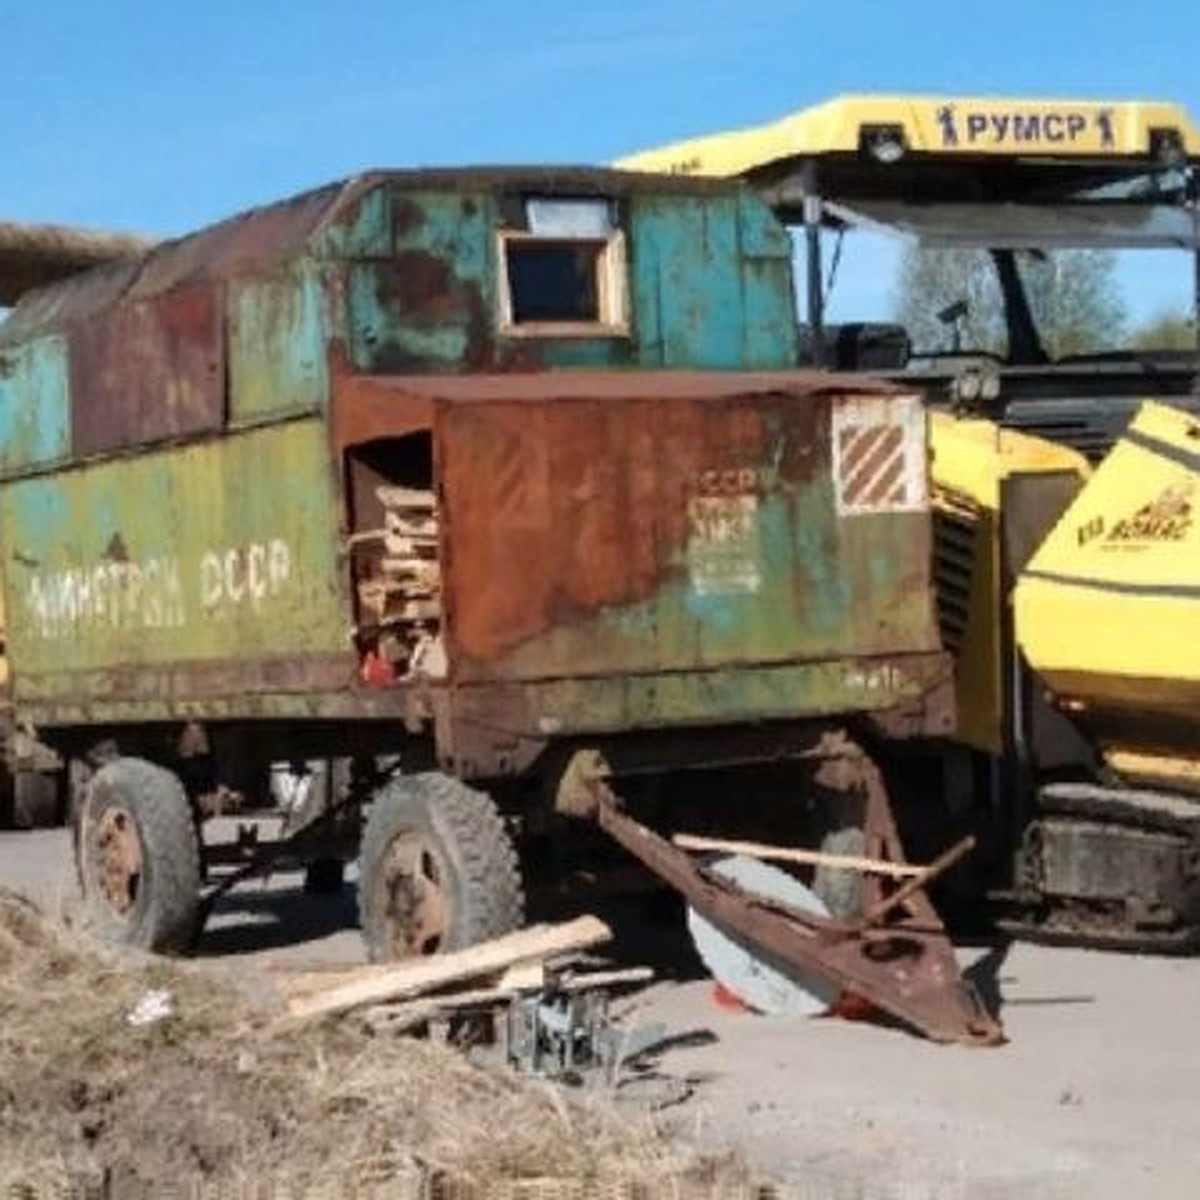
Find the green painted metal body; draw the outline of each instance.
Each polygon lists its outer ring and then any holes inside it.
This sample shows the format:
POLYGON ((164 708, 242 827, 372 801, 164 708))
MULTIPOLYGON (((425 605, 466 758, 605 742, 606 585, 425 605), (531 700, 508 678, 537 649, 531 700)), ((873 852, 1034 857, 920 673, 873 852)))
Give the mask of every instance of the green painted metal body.
POLYGON ((40 690, 53 693, 57 677, 69 693, 73 673, 102 670, 123 664, 236 659, 269 635, 270 654, 277 657, 345 651, 345 624, 336 539, 330 536, 330 517, 337 507, 323 422, 307 419, 232 434, 227 437, 22 479, 2 489, 0 502, 11 583, 12 638, 21 682, 37 680, 40 690))
POLYGON ((929 536, 924 508, 839 521, 831 472, 836 386, 663 383, 645 368, 786 369, 796 356, 788 237, 762 204, 736 186, 583 170, 391 173, 367 176, 274 206, 29 296, 0 330, 0 511, 9 648, 16 704, 43 725, 209 718, 403 718, 410 729, 427 720, 483 773, 496 769, 506 745, 589 730, 732 723, 921 703, 940 671, 927 568, 913 566, 913 544, 929 536), (380 685, 364 676, 347 536, 357 525, 349 463, 357 453, 412 433, 431 436, 440 500, 448 674, 380 685), (499 317, 499 240, 528 196, 607 199, 626 240, 628 328, 512 337, 499 317), (431 379, 590 367, 575 399, 549 394, 514 407, 510 396, 440 396, 431 379), (714 470, 755 499, 734 521, 707 493, 714 470), (629 386, 616 395, 595 371, 615 371, 629 386), (869 672, 900 657, 912 669, 869 672))

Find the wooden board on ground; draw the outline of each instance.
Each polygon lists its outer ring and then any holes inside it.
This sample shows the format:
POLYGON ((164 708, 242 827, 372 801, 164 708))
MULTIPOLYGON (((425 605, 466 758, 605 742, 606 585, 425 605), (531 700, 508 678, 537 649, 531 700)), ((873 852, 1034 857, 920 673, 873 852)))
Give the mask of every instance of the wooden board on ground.
MULTIPOLYGON (((522 976, 530 972, 530 965, 510 969, 495 987, 452 991, 405 1002, 372 1006, 362 1012, 363 1019, 373 1029, 400 1033, 413 1029, 430 1021, 476 1010, 494 1009, 522 993, 541 990, 544 980, 532 983, 522 976)), ((554 984, 557 989, 566 992, 576 992, 642 983, 653 979, 655 973, 648 966, 622 969, 596 971, 572 975, 554 984)))
POLYGON ((568 952, 584 950, 609 940, 612 934, 607 925, 594 916, 585 916, 562 924, 534 926, 463 950, 388 965, 371 977, 354 979, 313 993, 294 997, 287 1004, 288 1016, 296 1022, 386 1001, 414 997, 457 982, 488 977, 518 963, 543 961, 568 952))

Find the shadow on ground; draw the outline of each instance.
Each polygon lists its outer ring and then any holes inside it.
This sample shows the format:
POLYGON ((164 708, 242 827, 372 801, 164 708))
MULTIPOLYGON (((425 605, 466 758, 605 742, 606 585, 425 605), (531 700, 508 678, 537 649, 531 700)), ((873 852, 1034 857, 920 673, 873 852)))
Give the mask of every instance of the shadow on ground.
POLYGON ((358 927, 357 889, 348 883, 336 895, 310 895, 298 886, 264 888, 249 882, 221 899, 198 942, 196 953, 201 957, 245 955, 313 942, 341 932, 356 932, 358 927))

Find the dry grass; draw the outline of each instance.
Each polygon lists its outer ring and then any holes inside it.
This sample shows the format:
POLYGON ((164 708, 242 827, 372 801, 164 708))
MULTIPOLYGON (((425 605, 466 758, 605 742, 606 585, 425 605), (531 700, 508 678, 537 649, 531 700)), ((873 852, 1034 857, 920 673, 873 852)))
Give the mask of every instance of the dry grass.
POLYGON ((271 1017, 213 968, 103 951, 10 893, 0 890, 0 1196, 77 1195, 116 1197, 148 1195, 363 1196, 659 1196, 747 1194, 745 1176, 729 1163, 707 1163, 667 1141, 648 1121, 633 1121, 596 1102, 582 1103, 544 1084, 474 1067, 450 1049, 401 1038, 373 1038, 342 1022, 285 1034, 271 1029, 271 1017), (169 988, 176 1013, 155 1024, 133 1028, 126 1017, 149 988, 169 988))

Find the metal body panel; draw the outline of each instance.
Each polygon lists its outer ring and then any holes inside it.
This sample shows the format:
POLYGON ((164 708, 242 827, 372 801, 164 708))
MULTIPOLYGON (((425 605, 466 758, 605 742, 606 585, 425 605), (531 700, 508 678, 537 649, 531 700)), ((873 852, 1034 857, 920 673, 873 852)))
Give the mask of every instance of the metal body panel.
POLYGON ((372 194, 357 223, 361 226, 370 218, 368 229, 357 228, 349 240, 357 252, 348 267, 347 289, 349 358, 357 370, 390 372, 427 369, 468 369, 479 364, 491 335, 490 304, 495 286, 495 271, 490 255, 496 216, 491 198, 480 194, 448 195, 425 191, 402 194, 382 187, 372 194))
POLYGON ((253 420, 279 413, 320 410, 328 394, 328 366, 323 295, 319 275, 311 268, 281 279, 236 281, 229 288, 229 415, 231 422, 253 420))
MULTIPOLYGON (((633 379, 576 381, 574 395, 543 404, 513 398, 440 403, 435 423, 446 536, 445 588, 451 599, 448 646, 458 683, 628 674, 934 650, 939 646, 931 605, 928 511, 894 511, 838 517, 831 436, 835 411, 860 399, 779 381, 751 384, 738 375, 719 380, 707 396, 699 382, 665 397, 666 383, 640 374, 633 379)), ((898 407, 909 399, 898 395, 885 402, 898 407)))
POLYGON ((1200 529, 1195 517, 1196 492, 1200 482, 1200 453, 1195 449, 1200 425, 1192 414, 1148 401, 1118 444, 1099 467, 1028 564, 1017 585, 1014 598, 1017 635, 1029 663, 1056 700, 1104 751, 1132 751, 1196 761, 1200 713, 1200 529))
POLYGON ((507 193, 414 191, 383 184, 329 226, 318 241, 317 252, 347 255, 343 336, 351 369, 369 373, 450 372, 568 367, 590 368, 642 366, 783 369, 795 363, 796 348, 790 279, 790 243, 764 206, 737 191, 683 197, 644 187, 621 197, 633 310, 629 333, 553 337, 508 337, 497 329, 498 287, 495 234, 511 218, 506 209, 537 187, 515 187, 507 193))
MULTIPOLYGON (((335 503, 324 424, 308 420, 232 435, 216 440, 18 481, 0 491, 0 517, 5 531, 7 608, 15 697, 101 698, 118 687, 122 672, 184 662, 196 665, 344 652, 351 664, 333 521, 335 503), (108 672, 109 686, 80 688, 85 672, 108 672)), ((168 698, 186 699, 188 687, 183 673, 168 698)))
POLYGON ((474 777, 520 772, 553 741, 583 736, 628 738, 639 733, 661 739, 664 749, 658 765, 687 762, 727 762, 793 756, 794 748, 784 736, 764 754, 756 735, 771 729, 794 729, 821 717, 870 716, 890 736, 945 736, 953 730, 952 672, 947 657, 935 651, 878 658, 841 658, 818 662, 770 664, 738 663, 711 669, 457 686, 431 693, 437 724, 439 755, 457 771, 474 777), (669 736, 680 732, 689 742, 697 729, 706 731, 698 744, 683 746, 669 736), (740 737, 708 740, 711 731, 739 727, 740 737))
POLYGON ((981 419, 933 411, 929 416, 938 583, 945 643, 956 656, 958 715, 957 739, 975 749, 998 756, 1004 748, 1006 724, 1006 660, 1004 642, 1010 588, 1001 551, 1008 514, 1002 502, 1003 486, 1013 478, 1084 482, 1090 473, 1086 460, 1072 450, 981 419))
POLYGON ((79 457, 131 445, 218 430, 225 419, 225 326, 219 291, 204 285, 180 288, 151 300, 122 304, 75 327, 69 333, 73 449, 79 457))
POLYGON ((53 462, 66 457, 69 452, 70 404, 66 341, 60 336, 48 335, 0 352, 0 467, 10 470, 53 462))
POLYGON ((784 230, 773 221, 763 221, 767 210, 739 203, 739 197, 688 200, 647 198, 635 206, 632 226, 634 239, 632 285, 643 365, 720 369, 790 367, 796 363, 794 308, 782 281, 790 275, 791 246, 784 230))

